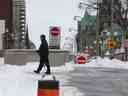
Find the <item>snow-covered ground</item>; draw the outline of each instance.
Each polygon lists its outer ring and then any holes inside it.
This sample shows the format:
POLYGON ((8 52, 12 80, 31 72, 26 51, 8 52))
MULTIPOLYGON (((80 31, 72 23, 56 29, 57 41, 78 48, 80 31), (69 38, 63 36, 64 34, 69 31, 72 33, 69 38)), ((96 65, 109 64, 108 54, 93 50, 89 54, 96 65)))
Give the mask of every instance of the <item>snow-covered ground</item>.
POLYGON ((79 66, 86 67, 101 67, 114 68, 119 68, 128 69, 128 62, 121 61, 117 59, 114 59, 110 60, 109 58, 105 57, 106 58, 97 57, 97 59, 92 59, 88 61, 90 62, 85 64, 79 65, 80 64, 75 64, 75 67, 79 66))
MULTIPOLYGON (((37 68, 38 64, 38 62, 29 62, 25 65, 20 65, 20 66, 4 64, 4 61, 2 57, 0 60, 1 64, 0 65, 0 96, 37 96, 38 82, 38 80, 42 79, 41 76, 41 74, 35 74, 34 75, 33 70, 37 68)), ((115 59, 111 60, 107 58, 103 58, 105 59, 98 57, 100 58, 94 59, 93 59, 88 63, 80 65, 78 64, 74 64, 74 62, 72 61, 67 63, 63 66, 56 67, 52 67, 52 71, 56 77, 57 81, 58 79, 60 83, 60 96, 84 96, 78 91, 80 90, 72 86, 64 86, 62 85, 70 79, 71 78, 66 75, 59 75, 55 73, 67 73, 73 70, 78 67, 104 67, 115 68, 119 68, 128 69, 128 62, 123 62, 119 60, 115 59)), ((43 79, 52 79, 50 75, 43 79)), ((43 75, 43 72, 42 73, 43 75)))

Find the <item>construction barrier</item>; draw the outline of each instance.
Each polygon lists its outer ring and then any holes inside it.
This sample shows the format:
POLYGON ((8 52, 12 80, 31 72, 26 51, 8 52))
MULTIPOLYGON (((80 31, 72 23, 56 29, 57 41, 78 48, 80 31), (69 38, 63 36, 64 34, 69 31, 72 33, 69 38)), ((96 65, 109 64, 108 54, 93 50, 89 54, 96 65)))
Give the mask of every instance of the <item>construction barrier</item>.
POLYGON ((59 96, 59 81, 55 80, 39 80, 38 83, 38 91, 37 96, 59 96))

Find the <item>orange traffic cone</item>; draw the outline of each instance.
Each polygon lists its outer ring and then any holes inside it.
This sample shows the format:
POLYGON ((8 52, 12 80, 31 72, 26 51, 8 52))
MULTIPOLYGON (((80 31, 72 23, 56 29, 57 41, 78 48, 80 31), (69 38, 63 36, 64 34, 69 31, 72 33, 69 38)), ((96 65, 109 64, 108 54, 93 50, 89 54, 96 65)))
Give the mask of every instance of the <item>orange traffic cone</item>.
POLYGON ((38 83, 38 91, 37 96, 59 96, 59 81, 55 80, 39 80, 38 83))

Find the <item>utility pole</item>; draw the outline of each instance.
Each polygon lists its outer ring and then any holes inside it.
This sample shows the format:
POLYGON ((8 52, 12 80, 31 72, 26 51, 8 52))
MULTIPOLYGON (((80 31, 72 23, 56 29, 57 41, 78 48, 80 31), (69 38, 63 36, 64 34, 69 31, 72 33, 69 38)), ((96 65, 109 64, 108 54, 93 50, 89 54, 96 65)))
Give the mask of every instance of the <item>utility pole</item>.
MULTIPOLYGON (((112 29, 114 28, 112 28, 113 26, 113 6, 114 0, 109 1, 110 3, 108 4, 111 4, 110 7, 111 5, 110 10, 111 14, 110 17, 110 21, 109 32, 111 33, 110 36, 110 41, 111 39, 113 43, 114 41, 113 42, 114 38, 114 33, 112 29)), ((114 48, 110 48, 109 52, 110 50, 110 58, 113 58, 114 52, 114 48)))
POLYGON ((99 56, 100 56, 100 35, 99 37, 100 33, 100 25, 101 27, 100 22, 100 10, 102 2, 102 0, 97 0, 97 10, 96 23, 96 55, 99 56))
POLYGON ((111 0, 111 23, 110 28, 111 36, 112 40, 113 38, 114 33, 112 32, 113 22, 113 2, 114 4, 113 0, 111 0))

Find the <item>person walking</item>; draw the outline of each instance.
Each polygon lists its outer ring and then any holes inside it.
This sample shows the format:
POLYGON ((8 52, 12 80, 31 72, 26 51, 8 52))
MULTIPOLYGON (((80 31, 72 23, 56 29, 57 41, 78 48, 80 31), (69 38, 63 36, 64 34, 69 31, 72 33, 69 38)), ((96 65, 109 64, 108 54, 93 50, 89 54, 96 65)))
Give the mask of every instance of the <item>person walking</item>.
POLYGON ((50 68, 48 54, 49 56, 48 42, 47 44, 46 38, 44 34, 43 34, 40 36, 41 42, 39 49, 37 51, 38 55, 39 53, 40 59, 40 63, 37 69, 38 70, 34 70, 35 73, 40 73, 40 72, 45 65, 47 68, 46 72, 44 73, 47 74, 51 74, 50 68))

